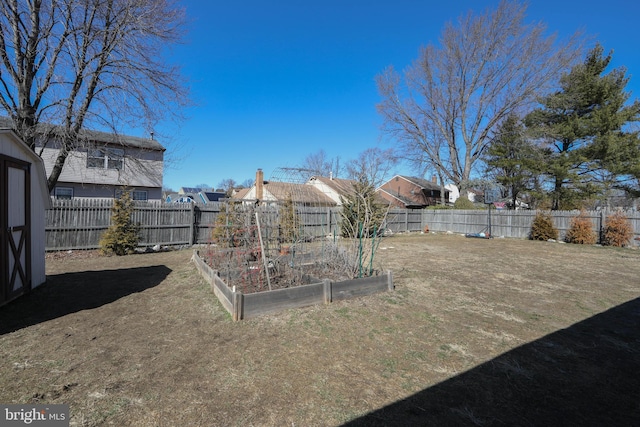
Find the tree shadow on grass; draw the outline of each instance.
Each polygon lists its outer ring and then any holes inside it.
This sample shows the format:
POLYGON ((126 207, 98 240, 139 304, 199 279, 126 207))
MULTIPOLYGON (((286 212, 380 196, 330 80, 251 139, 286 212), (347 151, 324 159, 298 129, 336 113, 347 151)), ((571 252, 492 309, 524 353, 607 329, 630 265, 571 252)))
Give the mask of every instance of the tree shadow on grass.
POLYGON ((625 426, 640 425, 640 298, 638 298, 510 351, 457 376, 345 424, 349 427, 364 426, 459 426, 463 425, 546 426, 625 426))
POLYGON ((172 270, 163 265, 112 270, 78 272, 47 276, 47 282, 38 287, 28 294, 17 299, 0 308, 0 335, 15 331, 23 328, 83 310, 96 308, 132 294, 157 286, 167 277, 172 270))

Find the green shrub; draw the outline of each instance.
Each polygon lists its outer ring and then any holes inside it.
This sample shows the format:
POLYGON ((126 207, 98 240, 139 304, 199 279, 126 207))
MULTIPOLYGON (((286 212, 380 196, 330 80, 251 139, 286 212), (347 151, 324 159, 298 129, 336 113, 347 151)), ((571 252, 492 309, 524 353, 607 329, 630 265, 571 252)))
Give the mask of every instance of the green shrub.
POLYGON ((607 216, 603 234, 602 244, 608 246, 624 247, 628 245, 633 235, 633 229, 631 224, 626 215, 622 212, 619 211, 607 216))
POLYGON ((566 243, 582 244, 586 244, 590 245, 595 244, 597 240, 597 236, 593 229, 593 222, 587 217, 585 212, 581 211, 579 215, 571 219, 570 227, 566 234, 565 239, 566 243))
POLYGON ((558 229, 554 226, 552 217, 549 213, 539 212, 534 219, 532 225, 529 238, 532 240, 540 240, 545 241, 551 239, 558 240, 558 229))
POLYGON ((132 216, 134 209, 134 203, 128 191, 123 191, 122 197, 115 200, 112 208, 111 223, 110 227, 104 232, 100 240, 101 251, 106 254, 126 255, 134 252, 139 242, 139 227, 132 220, 132 216))
POLYGON ((468 198, 463 196, 456 199, 454 203, 454 209, 466 210, 475 209, 475 206, 473 202, 468 199, 468 198))

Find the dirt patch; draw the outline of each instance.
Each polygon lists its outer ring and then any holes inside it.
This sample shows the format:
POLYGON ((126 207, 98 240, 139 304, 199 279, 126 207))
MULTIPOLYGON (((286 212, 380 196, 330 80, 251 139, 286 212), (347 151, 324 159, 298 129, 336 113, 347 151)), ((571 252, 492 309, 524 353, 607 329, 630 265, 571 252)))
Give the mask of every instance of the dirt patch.
POLYGON ((637 374, 640 368, 640 251, 504 239, 488 240, 433 234, 389 237, 381 243, 375 268, 394 271, 395 292, 296 310, 234 323, 190 263, 191 250, 117 257, 47 258, 48 284, 0 309, 0 401, 6 403, 70 403, 73 425, 159 426, 404 425, 635 425, 640 423, 640 401, 637 397, 637 374))

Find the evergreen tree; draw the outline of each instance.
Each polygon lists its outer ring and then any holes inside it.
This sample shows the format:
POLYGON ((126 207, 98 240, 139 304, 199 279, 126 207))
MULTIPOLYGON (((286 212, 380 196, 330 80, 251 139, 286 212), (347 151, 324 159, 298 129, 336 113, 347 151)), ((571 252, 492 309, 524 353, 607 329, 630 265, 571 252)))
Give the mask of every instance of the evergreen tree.
POLYGON ((606 189, 615 186, 621 175, 638 170, 638 138, 636 133, 629 133, 624 126, 640 118, 640 105, 638 101, 628 104, 629 95, 624 89, 629 80, 623 67, 604 74, 611 60, 611 53, 603 57, 603 46, 597 45, 587 56, 584 63, 576 66, 560 80, 561 90, 542 99, 542 108, 533 111, 525 119, 526 124, 543 143, 548 152, 545 173, 553 180, 552 197, 552 209, 571 208, 579 207, 580 201, 603 193, 606 189))
POLYGON ((525 136, 525 130, 523 125, 515 114, 510 114, 500 126, 495 136, 488 147, 485 157, 488 172, 493 175, 495 180, 508 190, 508 195, 511 200, 511 205, 514 209, 518 198, 523 192, 535 190, 535 179, 541 167, 542 152, 525 136))
POLYGON ((108 254, 124 255, 134 253, 139 241, 139 226, 133 222, 132 217, 134 209, 134 203, 130 195, 129 191, 123 191, 122 195, 119 199, 115 199, 112 209, 111 224, 109 228, 105 231, 100 240, 100 245, 102 252, 108 254))

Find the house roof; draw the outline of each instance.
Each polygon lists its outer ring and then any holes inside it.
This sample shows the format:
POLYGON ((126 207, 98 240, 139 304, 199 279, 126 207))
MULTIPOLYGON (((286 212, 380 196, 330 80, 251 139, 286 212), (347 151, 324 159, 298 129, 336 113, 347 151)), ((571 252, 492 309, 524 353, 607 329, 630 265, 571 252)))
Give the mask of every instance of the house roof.
POLYGON ((326 205, 335 205, 335 202, 329 197, 311 185, 281 182, 266 181, 264 185, 264 189, 273 195, 277 199, 281 201, 286 201, 290 196, 293 203, 308 203, 326 205))
POLYGON ((241 189, 235 190, 234 195, 233 193, 232 198, 239 199, 241 199, 245 197, 247 193, 252 189, 250 188, 243 188, 241 189))
POLYGON ((414 177, 399 175, 402 178, 422 188, 422 189, 435 190, 440 190, 440 186, 438 184, 434 183, 431 181, 416 177, 414 177))
MULTIPOLYGON (((93 141, 108 144, 139 148, 157 151, 165 151, 166 149, 156 140, 149 138, 142 138, 138 137, 105 132, 90 130, 85 129, 81 131, 81 137, 93 141)), ((39 124, 37 128, 40 134, 51 133, 55 134, 55 130, 60 127, 49 124, 39 124)), ((0 127, 13 129, 13 122, 10 117, 0 116, 0 127)))
POLYGON ((337 193, 342 196, 354 193, 354 187, 355 181, 353 180, 336 178, 332 178, 320 176, 314 176, 309 179, 310 182, 316 180, 323 183, 331 188, 337 193))
POLYGON ((421 207, 425 206, 425 204, 409 198, 403 196, 403 195, 399 194, 395 194, 384 189, 380 188, 377 191, 377 192, 386 194, 390 197, 399 201, 406 207, 421 207))
MULTIPOLYGON (((274 198, 279 201, 285 201, 291 197, 292 202, 299 204, 303 203, 315 205, 332 206, 336 206, 336 202, 312 185, 273 181, 263 181, 263 190, 268 193, 274 198)), ((251 188, 241 189, 232 196, 233 199, 247 199, 248 194, 255 189, 255 184, 251 188)))
POLYGON ((204 190, 203 189, 198 187, 180 187, 179 191, 178 192, 179 194, 196 193, 197 193, 204 190))
POLYGON ((50 195, 48 190, 47 177, 43 161, 34 151, 30 149, 26 143, 20 139, 18 135, 16 135, 14 131, 10 129, 0 127, 0 135, 4 135, 13 140, 16 146, 18 147, 31 159, 34 166, 35 178, 40 181, 38 188, 45 207, 50 207, 51 205, 50 195))

